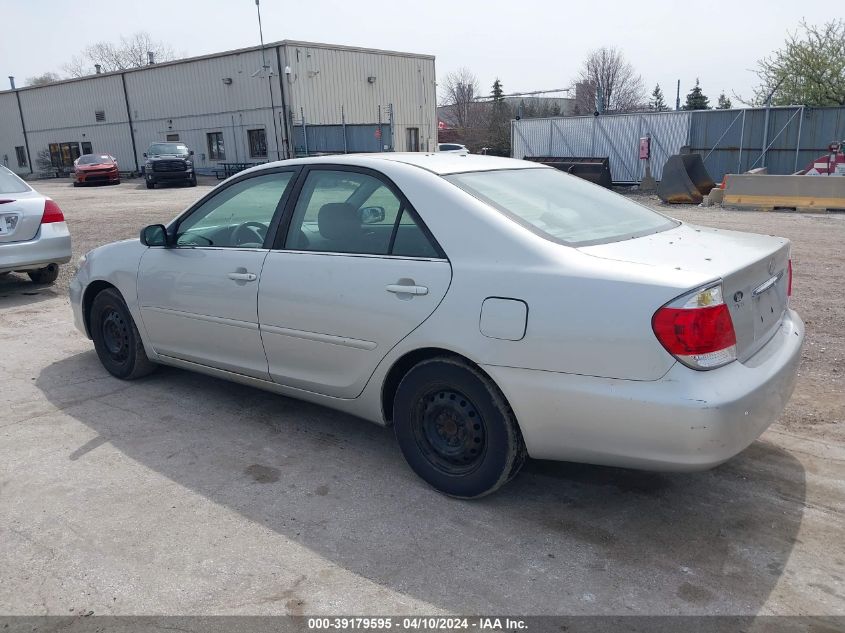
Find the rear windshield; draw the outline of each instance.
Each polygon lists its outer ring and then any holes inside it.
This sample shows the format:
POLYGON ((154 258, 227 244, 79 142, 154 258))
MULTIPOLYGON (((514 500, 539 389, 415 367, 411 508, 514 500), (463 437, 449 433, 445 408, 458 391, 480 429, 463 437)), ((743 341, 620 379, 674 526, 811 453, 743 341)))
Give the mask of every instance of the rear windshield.
POLYGON ((151 145, 148 151, 148 153, 156 155, 167 154, 188 154, 188 148, 184 144, 174 143, 157 143, 151 145))
POLYGON ((463 173, 446 176, 447 180, 544 238, 571 246, 580 246, 617 241, 663 231, 677 226, 677 222, 610 190, 551 168, 521 169, 463 173))
POLYGON ((77 164, 93 164, 112 163, 112 158, 108 155, 96 155, 90 154, 88 155, 84 155, 79 158, 77 164))
POLYGON ((31 190, 21 179, 11 172, 0 166, 0 194, 22 193, 31 190))

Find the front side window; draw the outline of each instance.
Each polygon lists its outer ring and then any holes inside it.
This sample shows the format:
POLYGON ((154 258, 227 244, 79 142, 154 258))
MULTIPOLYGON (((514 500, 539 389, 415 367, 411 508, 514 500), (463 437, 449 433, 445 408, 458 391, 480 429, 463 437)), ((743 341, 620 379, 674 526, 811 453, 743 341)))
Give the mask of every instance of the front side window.
POLYGON ((663 231, 677 226, 677 222, 609 190, 552 168, 530 168, 453 174, 444 178, 544 238, 571 246, 585 246, 591 244, 612 242, 663 231))
POLYGON ((208 156, 210 160, 225 160, 225 154, 223 137, 222 132, 207 133, 208 156))
POLYGON ((235 248, 262 248, 272 220, 278 206, 293 177, 293 172, 280 172, 253 177, 233 184, 205 202, 180 223, 177 230, 176 243, 180 246, 205 246, 235 248))
POLYGON ((421 228, 413 210, 409 207, 380 179, 367 174, 348 171, 314 170, 309 173, 296 204, 285 244, 286 249, 326 252, 419 257, 438 257, 440 253, 421 228))
POLYGON ((253 129, 247 131, 249 144, 250 157, 257 158, 267 157, 267 153, 266 134, 264 129, 253 129))

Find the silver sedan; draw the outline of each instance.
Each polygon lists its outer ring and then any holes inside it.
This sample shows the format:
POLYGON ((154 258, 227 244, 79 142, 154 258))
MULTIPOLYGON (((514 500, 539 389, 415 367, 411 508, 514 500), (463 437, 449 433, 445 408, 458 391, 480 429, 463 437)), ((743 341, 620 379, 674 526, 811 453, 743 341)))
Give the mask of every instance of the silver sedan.
POLYGON ((70 288, 76 326, 92 340, 105 369, 126 380, 148 374, 160 363, 197 371, 329 406, 395 429, 400 448, 414 472, 438 490, 468 499, 488 494, 516 475, 526 456, 651 469, 692 470, 713 467, 743 450, 777 418, 792 393, 804 335, 803 322, 788 306, 791 284, 790 244, 786 239, 685 225, 599 187, 545 166, 507 159, 439 153, 342 156, 283 161, 254 168, 227 180, 169 223, 143 228, 139 239, 106 245, 87 253, 70 288))
POLYGON ((53 283, 57 278, 60 264, 67 263, 71 257, 71 240, 62 211, 54 201, 40 194, 8 169, 0 164, 0 277, 12 272, 26 272, 34 283, 53 283))

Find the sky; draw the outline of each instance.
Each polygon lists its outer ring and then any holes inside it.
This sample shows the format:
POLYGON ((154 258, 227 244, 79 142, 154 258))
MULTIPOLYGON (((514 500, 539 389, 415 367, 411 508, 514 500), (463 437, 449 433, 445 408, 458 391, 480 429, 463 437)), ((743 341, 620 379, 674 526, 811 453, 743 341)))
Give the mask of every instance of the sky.
MULTIPOLYGON (((681 101, 697 79, 714 106, 720 92, 750 96, 757 79, 752 71, 758 60, 781 46, 788 32, 796 29, 802 18, 817 25, 833 18, 832 4, 771 0, 708 0, 671 2, 667 0, 582 0, 577 2, 524 0, 428 0, 422 1, 338 0, 260 0, 265 42, 291 39, 397 50, 435 55, 438 81, 442 83, 447 73, 464 66, 476 75, 485 94, 497 76, 508 93, 571 87, 588 52, 604 45, 619 48, 642 77, 649 93, 658 82, 670 107, 674 105, 676 82, 681 79, 681 101)), ((62 65, 87 44, 143 30, 173 46, 180 56, 194 56, 259 44, 255 0, 156 0, 103 2, 96 0, 0 0, 0 10, 5 26, 0 43, 0 77, 15 75, 20 87, 28 77, 51 71, 62 73, 62 65)))

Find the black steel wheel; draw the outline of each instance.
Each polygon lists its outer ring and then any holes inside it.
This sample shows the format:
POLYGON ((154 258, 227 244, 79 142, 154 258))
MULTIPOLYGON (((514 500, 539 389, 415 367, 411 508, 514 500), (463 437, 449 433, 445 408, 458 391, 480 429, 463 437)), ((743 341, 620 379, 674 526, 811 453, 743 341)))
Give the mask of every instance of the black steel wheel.
POLYGON ((91 306, 89 317, 89 327, 99 359, 108 372, 121 379, 134 379, 151 373, 157 367, 146 356, 140 336, 130 313, 118 291, 114 289, 106 289, 97 294, 91 306))
POLYGON ((476 498, 491 493, 514 476, 522 466, 526 453, 517 422, 503 395, 488 377, 465 361, 451 358, 435 358, 420 363, 411 369, 401 381, 394 399, 393 419, 395 432, 403 454, 411 467, 422 478, 442 493, 461 498, 476 498))

